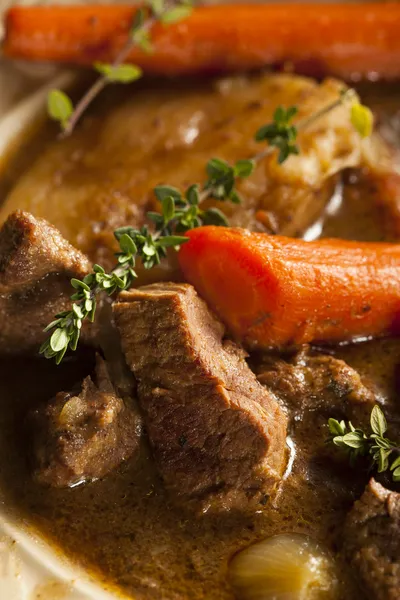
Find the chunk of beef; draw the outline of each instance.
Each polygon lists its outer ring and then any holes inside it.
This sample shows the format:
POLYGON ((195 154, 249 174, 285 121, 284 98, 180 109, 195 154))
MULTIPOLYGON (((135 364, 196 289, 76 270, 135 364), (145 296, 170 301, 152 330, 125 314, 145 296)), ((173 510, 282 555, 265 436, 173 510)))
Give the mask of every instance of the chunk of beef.
POLYGON ((61 392, 42 410, 37 410, 33 416, 36 433, 34 440, 34 456, 36 464, 35 476, 39 482, 56 487, 72 486, 83 481, 100 478, 129 458, 138 447, 141 427, 140 418, 131 400, 120 395, 119 391, 111 381, 107 365, 102 359, 98 358, 95 375, 95 380, 89 376, 83 381, 81 389, 77 394, 61 392))
POLYGON ((46 336, 43 330, 47 324, 53 320, 54 315, 69 308, 71 291, 70 281, 72 277, 81 278, 90 270, 90 263, 85 256, 70 245, 55 228, 42 219, 37 219, 28 213, 17 211, 10 215, 0 231, 0 353, 17 353, 37 350, 46 336))
POLYGON ((344 531, 344 555, 357 573, 368 597, 374 600, 398 600, 400 596, 400 494, 390 491, 375 481, 371 479, 360 499, 355 503, 346 520, 344 531))
POLYGON ((233 508, 244 510, 258 508, 273 491, 282 474, 286 455, 285 445, 286 417, 277 402, 258 382, 246 364, 244 351, 230 341, 223 341, 224 329, 190 285, 166 283, 151 285, 120 294, 119 302, 114 305, 115 320, 122 336, 122 345, 128 363, 138 382, 138 396, 145 415, 146 425, 159 469, 168 488, 183 502, 194 500, 205 509, 226 510, 233 508))
POLYGON ((287 361, 266 355, 255 368, 258 380, 280 398, 296 413, 301 413, 307 409, 316 409, 327 413, 327 417, 334 416, 335 411, 351 418, 355 417, 359 420, 368 419, 372 408, 375 403, 375 395, 363 383, 359 374, 342 360, 326 355, 312 355, 302 352, 291 361, 287 361))

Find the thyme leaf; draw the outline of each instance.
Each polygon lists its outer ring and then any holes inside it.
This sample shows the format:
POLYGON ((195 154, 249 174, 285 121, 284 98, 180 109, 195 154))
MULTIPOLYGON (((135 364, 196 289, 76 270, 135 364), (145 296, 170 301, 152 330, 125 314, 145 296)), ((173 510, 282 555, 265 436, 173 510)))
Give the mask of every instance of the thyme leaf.
POLYGON ((58 89, 54 89, 49 92, 47 99, 47 107, 49 116, 54 120, 58 121, 63 129, 67 127, 69 119, 73 113, 73 105, 70 99, 67 94, 58 89))
POLYGON ((94 69, 107 78, 107 82, 122 83, 129 83, 134 81, 138 79, 142 76, 142 69, 135 65, 127 64, 123 64, 116 66, 115 65, 98 62, 94 63, 94 69))
POLYGON ((357 130, 361 137, 367 137, 371 135, 373 126, 373 116, 371 110, 367 107, 357 102, 354 102, 351 107, 350 119, 353 126, 357 130))
POLYGON ((292 154, 299 154, 299 149, 298 145, 294 143, 297 137, 298 130, 295 126, 291 124, 292 119, 294 118, 298 111, 297 107, 293 106, 286 109, 280 105, 275 111, 273 123, 261 127, 256 133, 255 138, 257 142, 267 141, 270 147, 275 147, 279 150, 278 159, 278 163, 281 164, 292 154))
POLYGON ((369 456, 373 467, 377 469, 378 473, 384 472, 390 469, 394 481, 400 481, 400 455, 390 464, 390 457, 394 454, 400 454, 400 445, 392 441, 385 436, 387 429, 387 422, 384 414, 381 408, 376 404, 371 411, 370 422, 371 432, 365 432, 361 429, 355 429, 351 422, 347 424, 343 421, 338 421, 332 418, 328 420, 328 426, 330 434, 328 442, 334 444, 347 454, 352 465, 359 456, 369 456))
POLYGON ((182 20, 187 18, 191 14, 192 10, 191 6, 186 4, 182 4, 181 6, 177 6, 160 14, 160 19, 162 23, 166 25, 176 23, 182 20))

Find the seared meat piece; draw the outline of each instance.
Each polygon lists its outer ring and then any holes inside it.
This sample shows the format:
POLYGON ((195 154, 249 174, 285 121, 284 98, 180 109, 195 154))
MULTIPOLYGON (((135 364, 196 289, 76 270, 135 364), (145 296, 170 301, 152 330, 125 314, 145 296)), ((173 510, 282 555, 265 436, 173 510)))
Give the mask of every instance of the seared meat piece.
POLYGON ((106 363, 98 357, 96 367, 95 380, 90 377, 85 378, 78 394, 61 392, 42 410, 34 412, 33 420, 36 431, 34 442, 34 455, 36 463, 35 476, 39 482, 56 487, 70 486, 86 480, 92 480, 102 477, 132 455, 138 447, 141 427, 140 418, 130 398, 122 398, 111 381, 106 363))
POLYGON ((357 573, 368 597, 372 600, 399 600, 400 596, 400 494, 390 491, 375 481, 371 479, 360 499, 355 503, 346 520, 344 531, 344 555, 357 573))
POLYGON ((0 231, 0 353, 18 353, 37 350, 47 334, 43 333, 45 326, 54 319, 54 315, 69 308, 71 291, 70 278, 82 278, 90 269, 90 263, 84 255, 69 244, 56 229, 42 219, 37 219, 28 213, 17 211, 10 215, 0 231))
POLYGON ((265 355, 262 360, 255 368, 258 380, 280 398, 296 413, 301 412, 306 409, 326 410, 329 417, 334 415, 335 410, 347 415, 351 418, 356 415, 358 419, 369 418, 370 412, 375 402, 375 396, 363 383, 359 374, 342 360, 326 355, 319 355, 313 356, 305 353, 301 353, 291 362, 265 355))
POLYGON ((227 510, 233 508, 243 510, 260 508, 279 480, 285 465, 285 447, 286 417, 274 398, 260 385, 246 364, 244 352, 230 341, 223 341, 224 329, 190 285, 166 283, 147 286, 120 294, 118 303, 114 305, 115 320, 122 336, 122 345, 128 363, 138 382, 138 397, 144 411, 148 433, 160 471, 166 484, 181 501, 198 500, 204 509, 227 510))

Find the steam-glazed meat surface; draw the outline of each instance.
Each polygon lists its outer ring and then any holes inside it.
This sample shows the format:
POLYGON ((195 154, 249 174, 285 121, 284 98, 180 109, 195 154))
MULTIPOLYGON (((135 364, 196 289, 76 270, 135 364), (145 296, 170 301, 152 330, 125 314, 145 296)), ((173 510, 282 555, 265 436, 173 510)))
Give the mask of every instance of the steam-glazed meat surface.
POLYGON ((138 382, 138 396, 144 412, 148 433, 160 471, 167 486, 183 501, 196 499, 202 501, 204 508, 250 510, 260 508, 274 489, 283 473, 286 461, 285 439, 286 417, 274 398, 260 385, 246 364, 244 352, 230 341, 223 341, 224 329, 197 294, 192 286, 181 284, 155 284, 120 294, 119 302, 114 305, 114 314, 121 336, 126 359, 138 382))
POLYGON ((72 486, 83 481, 89 481, 103 477, 138 450, 141 428, 140 419, 132 397, 121 398, 117 387, 112 383, 106 363, 98 357, 95 375, 86 377, 81 384, 81 389, 75 392, 60 392, 45 406, 35 411, 31 418, 34 428, 34 450, 35 476, 40 483, 58 487, 72 486))
POLYGON ((387 489, 373 479, 371 479, 360 499, 355 504, 346 521, 344 532, 344 553, 353 566, 361 581, 366 594, 372 600, 398 600, 400 592, 400 494, 387 489))
POLYGON ((17 211, 10 215, 0 231, 0 354, 10 354, 37 351, 46 334, 42 330, 53 320, 54 315, 69 308, 71 292, 70 278, 83 278, 91 268, 89 260, 80 252, 71 246, 61 235, 58 230, 42 219, 37 219, 27 212, 17 211))

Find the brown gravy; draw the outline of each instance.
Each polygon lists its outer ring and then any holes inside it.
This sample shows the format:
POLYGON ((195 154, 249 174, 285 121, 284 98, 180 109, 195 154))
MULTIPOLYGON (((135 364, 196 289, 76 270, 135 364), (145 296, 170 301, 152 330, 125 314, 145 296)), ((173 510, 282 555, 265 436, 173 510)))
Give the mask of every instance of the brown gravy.
MULTIPOLYGON (((342 522, 354 499, 360 495, 368 477, 368 471, 353 471, 342 458, 328 451, 324 444, 326 436, 326 421, 310 413, 302 422, 296 423, 291 434, 296 447, 296 456, 292 472, 271 504, 253 519, 229 517, 225 519, 205 516, 198 520, 173 508, 155 471, 147 448, 143 446, 139 463, 132 466, 128 463, 107 478, 89 485, 66 490, 42 488, 31 480, 28 461, 29 445, 25 417, 28 410, 51 395, 61 384, 68 385, 73 371, 76 379, 90 361, 66 364, 55 375, 54 367, 41 361, 3 361, 0 370, 0 395, 11 409, 0 414, 0 453, 7 458, 0 471, 1 484, 8 502, 43 534, 84 567, 96 571, 101 580, 115 585, 137 599, 234 599, 226 579, 228 559, 237 551, 254 541, 275 533, 294 532, 306 533, 319 540, 334 552, 338 545, 342 522)), ((400 351, 400 340, 380 340, 346 347, 335 353, 375 382, 389 399, 395 396, 393 381, 400 351)), ((345 565, 341 565, 342 591, 341 599, 359 597, 345 565)))

